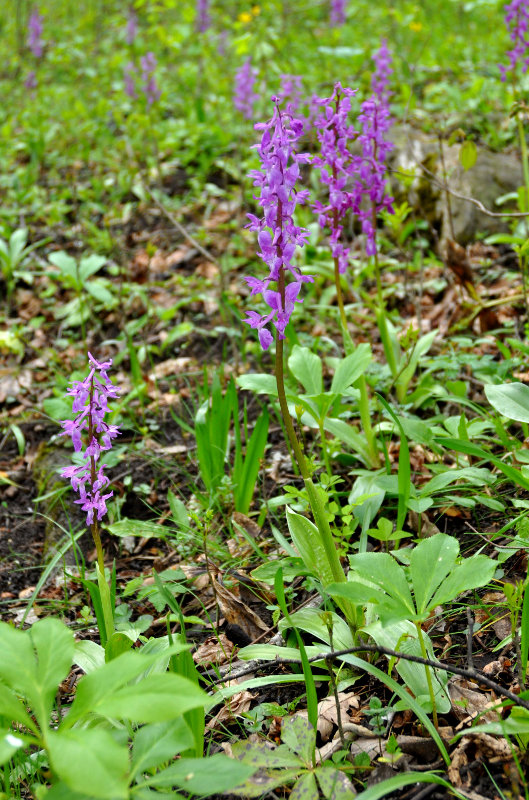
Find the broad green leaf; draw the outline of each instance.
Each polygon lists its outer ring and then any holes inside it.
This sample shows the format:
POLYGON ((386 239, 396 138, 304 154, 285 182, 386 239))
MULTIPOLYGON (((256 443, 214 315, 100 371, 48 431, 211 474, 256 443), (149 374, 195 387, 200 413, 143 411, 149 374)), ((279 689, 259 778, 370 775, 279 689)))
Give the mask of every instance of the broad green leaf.
POLYGON ((77 263, 75 259, 70 256, 64 251, 57 251, 59 252, 51 253, 48 257, 49 261, 60 270, 61 276, 69 278, 71 284, 77 286, 79 281, 77 271, 77 263))
POLYGON ((359 454, 364 463, 369 463, 369 452, 364 435, 360 433, 353 425, 341 419, 335 419, 326 417, 324 423, 324 429, 330 433, 353 451, 359 454))
POLYGON ((85 283, 90 276, 94 274, 106 263, 107 259, 106 257, 94 254, 81 259, 79 267, 79 275, 82 282, 85 283))
POLYGON ((149 724, 142 727, 135 733, 132 754, 132 761, 131 774, 132 778, 152 768, 157 767, 193 745, 193 734, 182 717, 176 719, 154 724, 149 724))
MULTIPOLYGON (((34 740, 10 729, 2 728, 0 731, 0 766, 9 761, 20 748, 37 743, 37 740, 34 740)), ((1 703, 3 698, 0 698, 0 703, 1 703)))
POLYGON ((105 645, 105 662, 109 662, 125 652, 131 649, 134 642, 137 638, 132 639, 122 631, 115 631, 108 640, 105 645))
POLYGON ((423 783, 436 784, 444 787, 461 800, 465 800, 466 795, 461 794, 449 783, 435 774, 430 772, 425 773, 421 772, 405 772, 382 781, 374 785, 362 792, 356 795, 356 800, 378 800, 389 797, 403 787, 418 783, 423 783))
POLYGON ((0 718, 10 723, 14 721, 21 723, 29 729, 35 732, 38 730, 26 711, 23 705, 20 701, 10 689, 2 683, 0 683, 0 718))
POLYGON ((70 728, 78 719, 89 713, 107 713, 99 711, 111 695, 115 695, 118 690, 153 666, 159 660, 168 659, 171 655, 180 652, 189 646, 179 643, 175 643, 168 647, 164 646, 162 650, 147 654, 144 647, 142 652, 127 652, 91 673, 84 676, 80 681, 77 687, 75 699, 68 714, 62 721, 61 728, 70 728))
POLYGON ((312 765, 312 754, 314 750, 316 739, 316 735, 315 731, 307 719, 300 716, 294 716, 283 720, 281 728, 281 736, 282 742, 288 746, 292 752, 304 761, 307 766, 312 765))
POLYGON ((370 346, 366 343, 362 343, 356 348, 355 352, 347 356, 340 361, 336 369, 331 386, 331 393, 339 395, 344 393, 356 380, 364 374, 372 359, 370 346))
MULTIPOLYGON (((489 734, 503 737, 520 735, 525 736, 529 735, 529 711, 522 707, 514 707, 507 719, 475 726, 470 731, 478 733, 489 733, 489 734)), ((469 733, 468 729, 456 734, 455 739, 458 739, 469 733)))
POLYGON ((105 664, 105 651, 102 646, 90 640, 75 641, 74 655, 72 661, 86 673, 92 672, 105 664))
POLYGON ((118 744, 107 730, 99 727, 94 729, 79 729, 57 732, 50 730, 47 734, 46 742, 52 768, 56 775, 73 791, 83 793, 89 791, 90 797, 103 800, 128 800, 128 752, 126 746, 118 744))
POLYGON ((351 555, 350 560, 352 569, 362 577, 378 586, 390 596, 398 601, 408 612, 413 614, 415 610, 407 580, 403 569, 397 563, 394 558, 387 553, 379 553, 368 552, 351 555))
POLYGON ((436 475, 420 488, 419 494, 422 498, 443 490, 447 486, 459 480, 462 480, 475 485, 488 485, 495 482, 495 476, 487 468, 471 467, 466 467, 459 469, 449 469, 436 475))
POLYGON ((329 766, 323 766, 316 771, 317 779, 324 796, 328 800, 354 800, 357 796, 347 775, 339 770, 329 766))
MULTIPOLYGON (((294 647, 286 647, 277 645, 263 644, 254 644, 245 647, 238 651, 238 657, 244 660, 250 660, 254 659, 261 660, 274 660, 278 658, 294 659, 300 662, 300 653, 298 649, 294 647)), ((322 650, 322 646, 306 646, 307 655, 309 659, 319 654, 322 650)), ((297 624, 302 630, 302 626, 297 624)))
POLYGON ((476 554, 457 565, 443 582, 429 604, 430 609, 454 599, 463 592, 485 585, 493 578, 497 565, 495 561, 482 554, 476 554))
POLYGON ((233 754, 236 759, 241 761, 256 768, 275 769, 303 769, 304 765, 302 761, 294 751, 285 744, 271 748, 266 741, 247 742, 249 740, 240 740, 233 743, 232 748, 233 754))
POLYGON ((451 449, 491 462, 511 481, 522 488, 529 490, 529 479, 525 478, 520 470, 512 467, 477 445, 454 438, 436 437, 436 442, 442 446, 451 449))
POLYGON ((11 236, 9 242, 9 254, 12 267, 16 267, 24 256, 24 250, 27 242, 28 230, 24 228, 18 228, 11 236))
POLYGON ((313 772, 304 773, 295 783, 289 796, 290 800, 318 800, 319 796, 319 792, 316 784, 316 780, 313 772))
POLYGON ((363 529, 367 530, 378 512, 385 498, 386 490, 378 482, 381 477, 380 473, 371 475, 362 475, 357 478, 348 497, 349 504, 353 505, 353 516, 359 520, 363 529), (359 505, 355 505, 358 500, 359 505))
POLYGON ((292 511, 287 505, 287 523, 292 540, 306 567, 320 578, 324 586, 334 581, 331 567, 328 561, 319 531, 313 523, 305 517, 292 511))
POLYGON ((461 146, 459 154, 459 160, 465 171, 471 169, 476 163, 478 154, 476 145, 474 141, 466 139, 461 146))
POLYGON ((522 422, 529 422, 529 386, 521 383, 510 383, 501 385, 485 385, 484 389, 487 399, 494 409, 504 416, 510 419, 522 422))
POLYGON ((110 717, 115 717, 138 722, 161 722, 174 719, 190 709, 205 706, 208 701, 208 695, 193 682, 181 676, 171 673, 148 676, 137 683, 120 688, 102 698, 97 706, 97 713, 110 717))
POLYGON ((459 552, 459 542, 453 537, 440 533, 422 541, 412 549, 410 560, 410 574, 414 591, 417 611, 420 616, 424 614, 435 591, 454 566, 459 552))
POLYGON ((9 686, 25 695, 41 727, 47 726, 57 689, 62 680, 67 676, 72 663, 74 648, 74 637, 67 627, 57 619, 49 617, 38 621, 29 630, 22 632, 12 628, 6 624, 0 622, 0 677, 9 686))
POLYGON ((306 393, 310 395, 320 395, 323 391, 322 368, 321 359, 308 348, 294 345, 292 352, 288 360, 288 365, 291 372, 304 388, 306 393))
POLYGON ((230 758, 222 754, 217 754, 211 757, 193 759, 183 758, 151 778, 145 783, 151 786, 166 787, 170 788, 176 786, 193 794, 205 795, 218 794, 229 791, 245 780, 256 771, 255 767, 230 758))
POLYGON ((244 514, 248 512, 254 492, 257 478, 268 439, 269 419, 268 412, 266 408, 259 416, 246 448, 246 454, 239 474, 234 471, 233 478, 236 483, 234 494, 235 510, 244 514))
POLYGON ((369 603, 374 605, 384 624, 395 624, 395 622, 411 616, 411 612, 398 600, 389 596, 381 589, 361 580, 350 579, 345 583, 335 583, 328 586, 326 590, 331 597, 344 598, 356 605, 364 606, 369 603))
POLYGON ((239 376, 236 380, 236 383, 244 390, 252 391, 258 394, 267 394, 271 396, 277 396, 277 385, 275 377, 269 374, 255 373, 250 373, 252 374, 239 376))
POLYGON ((168 535, 168 530, 159 524, 153 522, 124 518, 112 524, 107 526, 108 531, 117 537, 134 536, 138 536, 144 538, 158 537, 163 538, 168 535))
POLYGON ((116 301, 113 294, 109 290, 103 281, 96 279, 85 282, 84 287, 88 293, 98 301, 104 304, 106 308, 110 308, 116 304, 116 301))
POLYGON ((185 505, 182 500, 175 495, 170 489, 167 496, 168 503, 171 511, 171 515, 174 522, 179 528, 188 529, 190 528, 190 519, 185 505))
MULTIPOLYGON (((304 608, 289 615, 289 619, 297 628, 314 636, 320 639, 327 644, 330 644, 329 630, 322 617, 320 609, 316 608, 304 608)), ((345 620, 340 616, 333 612, 327 612, 329 621, 332 625, 333 643, 335 649, 345 649, 354 645, 351 629, 345 620)), ((282 631, 289 627, 289 623, 286 619, 279 622, 279 630, 282 631)))

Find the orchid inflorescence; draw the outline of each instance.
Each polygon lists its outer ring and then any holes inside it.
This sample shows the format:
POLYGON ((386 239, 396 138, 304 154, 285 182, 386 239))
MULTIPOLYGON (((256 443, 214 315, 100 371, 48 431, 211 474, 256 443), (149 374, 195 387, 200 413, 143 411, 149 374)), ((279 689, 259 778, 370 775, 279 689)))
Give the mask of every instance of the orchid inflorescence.
POLYGON ((252 67, 251 60, 249 57, 235 74, 235 89, 233 99, 235 108, 247 119, 252 119, 253 115, 253 106, 260 96, 254 90, 258 72, 256 68, 252 67))
POLYGON ((309 194, 308 190, 297 191, 295 187, 300 174, 299 164, 310 162, 310 155, 296 152, 296 145, 303 131, 303 122, 279 109, 279 97, 272 97, 275 104, 273 116, 268 122, 256 124, 255 129, 263 131, 261 142, 255 146, 261 159, 262 169, 252 171, 249 175, 261 192, 258 201, 264 212, 263 218, 248 213, 249 222, 248 229, 257 232, 260 249, 259 256, 269 268, 269 275, 264 281, 250 276, 245 279, 251 290, 251 296, 261 294, 270 310, 264 315, 248 310, 245 322, 258 331, 260 345, 266 350, 274 339, 267 326, 272 321, 280 339, 285 339, 285 330, 296 302, 301 302, 299 295, 302 283, 313 280, 312 276, 303 275, 292 262, 297 247, 305 244, 309 235, 308 229, 294 225, 293 215, 297 204, 306 202, 309 194), (278 290, 274 291, 269 288, 270 283, 277 283, 278 290), (286 282, 287 274, 292 278, 291 282, 286 282))
POLYGON ((526 73, 529 66, 529 0, 513 0, 504 7, 505 13, 505 23, 509 32, 510 38, 514 46, 506 53, 509 60, 509 65, 499 65, 502 80, 505 81, 507 72, 514 72, 520 62, 522 67, 522 72, 526 73))
POLYGON ((104 474, 105 464, 98 463, 102 453, 111 449, 113 439, 120 434, 118 427, 105 422, 105 415, 109 412, 108 400, 118 398, 118 390, 108 377, 107 372, 113 361, 99 362, 88 352, 90 368, 88 376, 83 381, 74 381, 66 393, 73 398, 72 412, 77 415, 74 420, 66 420, 61 423, 63 430, 62 435, 67 435, 71 437, 75 452, 82 452, 83 464, 68 466, 61 471, 61 476, 70 479, 73 489, 79 492, 80 499, 75 501, 87 514, 86 522, 89 527, 96 519, 100 521, 107 511, 106 501, 113 495, 112 491, 102 495, 103 490, 109 485, 109 480, 104 474), (86 446, 83 452, 83 434, 86 434, 86 446))

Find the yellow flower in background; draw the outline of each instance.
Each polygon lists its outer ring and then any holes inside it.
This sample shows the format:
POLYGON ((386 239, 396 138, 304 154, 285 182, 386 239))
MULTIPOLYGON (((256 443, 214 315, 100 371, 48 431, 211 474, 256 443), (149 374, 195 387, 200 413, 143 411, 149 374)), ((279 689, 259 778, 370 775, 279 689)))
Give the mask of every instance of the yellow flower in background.
POLYGON ((260 14, 261 9, 259 5, 256 5, 252 7, 251 11, 254 16, 256 16, 260 14))
POLYGON ((416 32, 420 32, 422 30, 423 26, 421 22, 419 21, 414 21, 410 23, 409 27, 412 31, 416 32))
POLYGON ((238 21, 244 23, 248 23, 252 21, 252 16, 249 12, 243 12, 238 15, 238 21))

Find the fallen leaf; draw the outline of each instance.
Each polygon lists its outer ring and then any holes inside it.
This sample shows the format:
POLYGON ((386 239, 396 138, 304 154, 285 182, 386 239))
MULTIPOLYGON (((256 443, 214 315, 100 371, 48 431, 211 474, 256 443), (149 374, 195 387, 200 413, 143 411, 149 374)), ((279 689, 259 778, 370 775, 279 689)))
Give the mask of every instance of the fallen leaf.
POLYGON ((487 722, 493 722, 498 721, 499 717, 495 711, 486 711, 497 703, 491 701, 488 695, 478 689, 476 685, 461 677, 456 676, 450 679, 448 686, 448 691, 452 704, 452 710, 458 720, 468 722, 480 715, 480 720, 487 722))
POLYGON ((203 666, 213 663, 219 665, 225 664, 232 659, 234 650, 234 644, 229 640, 225 634, 221 633, 219 635, 208 637, 196 650, 193 654, 193 658, 196 664, 203 666))
POLYGON ((228 623, 241 629, 250 641, 254 641, 269 630, 269 626, 264 623, 258 615, 222 584, 212 578, 214 591, 222 611, 223 615, 228 623))

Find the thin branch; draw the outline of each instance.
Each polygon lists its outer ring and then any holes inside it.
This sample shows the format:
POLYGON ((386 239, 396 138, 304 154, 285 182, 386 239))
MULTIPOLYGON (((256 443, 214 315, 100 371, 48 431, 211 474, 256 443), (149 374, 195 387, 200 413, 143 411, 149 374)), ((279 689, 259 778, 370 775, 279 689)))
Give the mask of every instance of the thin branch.
POLYGON ((218 260, 205 248, 195 239, 189 233, 186 229, 178 220, 163 204, 156 196, 145 184, 140 175, 140 179, 143 183, 143 187, 150 197, 153 202, 187 241, 201 253, 204 257, 217 266, 219 265, 218 260))
MULTIPOLYGON (((529 710, 529 702, 522 699, 517 695, 489 678, 481 672, 475 669, 466 669, 435 660, 427 659, 398 651, 378 645, 363 644, 358 646, 331 652, 327 651, 310 658, 309 662, 336 660, 345 655, 361 652, 367 652, 378 653, 420 664, 452 673, 483 684, 494 691, 498 695, 505 697, 517 705, 529 710)), ((253 672, 258 668, 281 665, 299 664, 299 659, 288 659, 278 658, 269 662, 254 663, 250 669, 237 671, 236 678, 253 672)), ((228 674, 211 682, 212 686, 233 677, 228 674)))
MULTIPOLYGON (((423 173, 424 178, 437 186, 442 190, 447 192, 455 198, 468 202, 476 206, 480 211, 488 216, 499 218, 505 217, 522 218, 529 216, 529 212, 495 212, 491 211, 484 206, 482 202, 475 198, 458 193, 449 187, 447 182, 440 181, 433 172, 429 170, 426 166, 421 164, 420 167, 423 173)), ((398 170, 389 170, 394 174, 409 178, 411 174, 398 170)))

